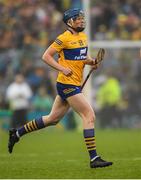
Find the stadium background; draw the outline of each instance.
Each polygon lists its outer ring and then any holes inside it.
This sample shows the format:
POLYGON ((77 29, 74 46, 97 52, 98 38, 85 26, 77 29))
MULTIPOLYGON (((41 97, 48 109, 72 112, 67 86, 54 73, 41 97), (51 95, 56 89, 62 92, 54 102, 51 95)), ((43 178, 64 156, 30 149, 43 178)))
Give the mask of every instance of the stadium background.
MULTIPOLYGON (((49 112, 54 98, 56 94, 55 83, 57 72, 50 68, 41 61, 41 57, 44 51, 56 37, 60 33, 65 30, 65 26, 62 21, 62 12, 71 7, 77 7, 84 8, 86 13, 87 25, 86 33, 89 35, 90 53, 94 58, 100 46, 106 49, 106 56, 100 68, 94 72, 85 89, 87 95, 96 111, 97 119, 96 125, 98 129, 104 129, 98 131, 99 136, 97 141, 100 141, 101 135, 114 136, 115 129, 118 129, 116 136, 119 134, 120 141, 125 136, 128 140, 128 135, 132 132, 133 141, 136 140, 134 146, 139 147, 140 134, 138 130, 141 126, 141 59, 139 56, 139 50, 141 46, 141 2, 137 0, 92 0, 88 1, 72 0, 0 0, 0 88, 0 142, 2 149, 0 159, 4 158, 4 162, 9 161, 9 157, 6 153, 7 130, 9 127, 9 123, 11 118, 12 112, 6 98, 6 91, 9 84, 13 82, 14 78, 17 73, 22 73, 33 92, 33 96, 30 101, 30 106, 28 114, 28 120, 38 116, 49 112), (37 97, 39 101, 37 105, 36 101, 37 97), (48 101, 43 102, 43 98, 48 101)), ((76 135, 77 130, 81 130, 81 122, 76 114, 70 111, 56 128, 50 128, 48 136, 51 138, 51 133, 59 135, 63 138, 62 131, 72 141, 70 137, 76 135), (67 134, 66 129, 75 130, 67 134)), ((139 170, 138 173, 130 171, 126 175, 127 178, 137 178, 141 177, 139 170)), ((15 175, 13 171, 13 174, 1 174, 1 178, 20 178, 20 174, 15 175)), ((94 178, 89 171, 88 176, 77 174, 77 176, 70 176, 67 178, 94 178)), ((33 140, 35 135, 38 141, 43 143, 41 138, 46 131, 40 137, 39 133, 30 136, 30 140, 33 140)), ((24 174, 24 168, 22 178, 35 178, 30 171, 29 176, 24 174)), ((24 151, 28 158, 34 157, 34 153, 31 155, 29 151, 25 149, 24 151)), ((104 176, 105 171, 100 177, 100 172, 94 177, 101 178, 109 177, 108 174, 104 176)), ((41 173, 36 178, 48 178, 41 173)), ((7 165, 3 164, 1 167, 1 173, 7 165)), ((49 177, 61 178, 58 174, 53 176, 49 175, 49 177)), ((27 140, 25 143, 34 151, 27 140)), ((128 154, 132 156, 135 149, 129 148, 133 152, 128 154)), ((138 148, 137 158, 140 153, 138 148)), ((121 172, 121 176, 116 177, 125 177, 121 172)), ((110 137, 109 141, 115 141, 110 137)), ((68 176, 62 175, 65 179, 68 176)), ((22 146, 18 150, 23 150, 22 146)), ((105 155, 109 152, 107 149, 105 155)), ((83 151, 80 157, 83 157, 83 151)), ((66 143, 67 139, 62 142, 66 143)), ((125 143, 121 142, 122 146, 125 143)), ((82 138, 76 137, 80 140, 82 138)), ((10 161, 12 164, 12 157, 10 161)), ((139 164, 140 158, 137 162, 139 164)), ((108 145, 112 148, 111 144, 108 145)))

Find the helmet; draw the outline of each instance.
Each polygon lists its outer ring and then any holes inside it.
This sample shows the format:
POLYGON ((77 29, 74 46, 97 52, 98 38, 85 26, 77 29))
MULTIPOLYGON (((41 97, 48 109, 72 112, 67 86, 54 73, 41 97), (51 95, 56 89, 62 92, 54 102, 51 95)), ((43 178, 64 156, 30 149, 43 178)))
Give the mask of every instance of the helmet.
POLYGON ((81 9, 77 8, 72 8, 74 9, 70 9, 64 12, 63 19, 64 23, 67 23, 68 20, 72 18, 74 18, 80 15, 83 15, 84 17, 84 13, 81 9))

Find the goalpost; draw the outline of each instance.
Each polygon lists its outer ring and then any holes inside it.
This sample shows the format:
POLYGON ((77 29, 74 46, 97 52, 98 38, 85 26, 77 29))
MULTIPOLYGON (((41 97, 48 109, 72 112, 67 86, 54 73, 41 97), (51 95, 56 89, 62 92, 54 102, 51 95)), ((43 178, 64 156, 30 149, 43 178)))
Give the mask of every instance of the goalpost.
MULTIPOLYGON (((91 30, 90 21, 90 11, 89 13, 90 5, 90 0, 84 0, 82 1, 84 12, 85 12, 86 20, 86 27, 85 31, 88 37, 88 46, 90 47, 90 35, 91 33, 90 28, 91 30)), ((92 103, 91 100, 92 93, 91 90, 91 77, 90 75, 89 79, 86 84, 84 90, 85 95, 90 103, 92 103)), ((85 78, 89 72, 90 71, 90 67, 88 66, 86 66, 84 70, 84 80, 85 78)), ((88 52, 91 56, 90 49, 90 48, 89 48, 88 52)))

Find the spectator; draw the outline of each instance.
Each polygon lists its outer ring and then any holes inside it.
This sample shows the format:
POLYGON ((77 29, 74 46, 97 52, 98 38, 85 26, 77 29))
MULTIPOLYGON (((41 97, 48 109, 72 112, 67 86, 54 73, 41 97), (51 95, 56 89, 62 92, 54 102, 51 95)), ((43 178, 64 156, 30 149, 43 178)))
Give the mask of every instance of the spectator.
POLYGON ((29 107, 29 101, 32 96, 32 92, 29 85, 26 83, 22 74, 17 74, 15 78, 15 81, 10 84, 7 89, 6 93, 6 97, 9 103, 10 109, 11 109, 13 113, 11 121, 11 126, 12 128, 16 128, 22 126, 25 122, 26 124, 27 118, 27 114, 29 107))
POLYGON ((99 111, 100 122, 100 126, 101 128, 110 127, 113 125, 115 119, 117 120, 116 123, 117 124, 118 122, 118 126, 121 127, 121 119, 119 110, 119 106, 121 102, 122 97, 120 84, 119 84, 118 80, 114 77, 112 76, 108 76, 110 77, 107 77, 101 86, 100 85, 96 98, 98 106, 99 104, 100 113, 99 111))

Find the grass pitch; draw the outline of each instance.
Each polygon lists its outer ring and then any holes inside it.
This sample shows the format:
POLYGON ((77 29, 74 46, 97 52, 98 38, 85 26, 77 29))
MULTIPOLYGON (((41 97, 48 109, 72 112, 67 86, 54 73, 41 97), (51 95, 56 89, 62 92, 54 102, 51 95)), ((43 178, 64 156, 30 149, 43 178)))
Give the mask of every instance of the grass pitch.
POLYGON ((97 150, 100 155, 106 160, 113 161, 114 163, 112 166, 104 168, 94 169, 89 169, 89 157, 83 139, 82 132, 70 132, 63 130, 59 130, 55 128, 51 128, 29 134, 23 137, 18 144, 15 145, 13 154, 8 154, 7 149, 8 132, 0 131, 0 178, 11 179, 29 179, 27 178, 38 179, 104 179, 108 178, 117 179, 123 178, 130 179, 137 179, 141 178, 141 130, 96 130, 96 138, 97 150))

